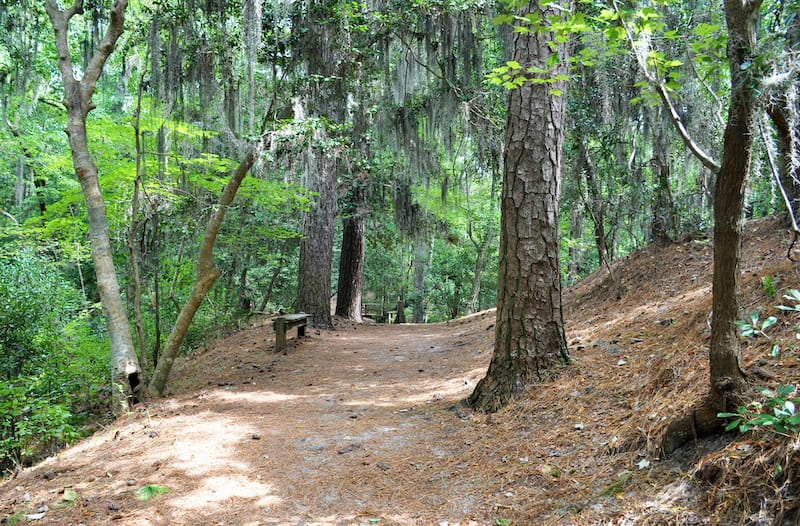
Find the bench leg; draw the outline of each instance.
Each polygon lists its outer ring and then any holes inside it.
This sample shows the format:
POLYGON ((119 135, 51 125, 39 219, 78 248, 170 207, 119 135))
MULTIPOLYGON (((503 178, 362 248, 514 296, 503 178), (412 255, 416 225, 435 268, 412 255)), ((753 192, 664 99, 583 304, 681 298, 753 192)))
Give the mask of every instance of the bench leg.
POLYGON ((304 323, 300 325, 299 325, 297 329, 297 334, 298 338, 305 336, 306 324, 304 323))
POLYGON ((274 321, 275 339, 276 337, 275 349, 275 353, 283 351, 286 347, 286 322, 282 320, 274 321))

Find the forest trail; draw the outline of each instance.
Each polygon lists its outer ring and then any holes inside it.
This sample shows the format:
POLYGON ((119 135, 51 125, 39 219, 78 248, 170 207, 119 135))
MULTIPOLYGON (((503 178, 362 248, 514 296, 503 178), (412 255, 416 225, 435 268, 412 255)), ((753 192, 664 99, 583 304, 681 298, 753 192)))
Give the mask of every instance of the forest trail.
MULTIPOLYGON (((670 418, 687 410, 703 393, 706 386, 711 249, 708 238, 695 238, 665 247, 651 247, 617 262, 614 274, 625 283, 622 295, 602 270, 563 292, 572 364, 556 379, 537 386, 511 406, 493 415, 476 414, 459 404, 484 373, 492 352, 494 314, 492 310, 442 324, 391 326, 342 322, 332 331, 309 330, 308 338, 290 340, 286 354, 274 354, 271 327, 266 319, 198 348, 176 362, 169 397, 153 400, 89 438, 0 484, 0 517, 42 516, 34 524, 215 525, 530 525, 636 524, 641 523, 714 524, 710 505, 689 475, 702 455, 724 446, 731 437, 705 443, 665 460, 657 457, 657 443, 670 418), (170 491, 143 502, 136 497, 144 485, 161 485, 170 491)), ((743 270, 745 311, 769 308, 776 300, 766 297, 760 279, 770 275, 779 291, 798 286, 798 266, 785 258, 787 236, 776 220, 748 223, 743 270)), ((777 359, 767 358, 766 342, 746 346, 746 361, 768 384, 800 380, 800 353, 788 346, 777 359)), ((774 329, 791 339, 796 321, 785 316, 774 329)))
POLYGON ((483 341, 476 347, 475 332, 484 340, 493 315, 485 312, 450 324, 393 326, 343 323, 334 331, 310 331, 311 337, 290 340, 286 354, 276 355, 269 322, 220 340, 206 351, 197 351, 177 367, 173 383, 177 391, 172 398, 154 401, 113 426, 45 463, 31 482, 12 481, 3 488, 3 495, 20 503, 27 492, 33 509, 47 503, 49 510, 39 524, 359 524, 383 517, 381 524, 410 523, 420 518, 419 507, 444 519, 476 514, 481 506, 466 492, 459 498, 458 483, 442 472, 443 459, 452 455, 445 442, 458 435, 464 424, 458 409, 450 409, 470 391, 487 366, 490 352, 483 341), (147 483, 167 487, 171 493, 140 502, 133 492, 147 483), (66 487, 79 496, 76 505, 58 508, 66 487), (409 502, 399 491, 417 490, 418 502, 409 502))

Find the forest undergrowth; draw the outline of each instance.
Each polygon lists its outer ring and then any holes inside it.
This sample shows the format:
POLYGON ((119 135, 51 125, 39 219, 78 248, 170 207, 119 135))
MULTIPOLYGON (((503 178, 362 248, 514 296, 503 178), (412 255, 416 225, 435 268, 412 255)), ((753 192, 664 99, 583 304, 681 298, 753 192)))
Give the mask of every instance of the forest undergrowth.
MULTIPOLYGON (((799 443, 796 433, 757 428, 742 435, 731 433, 697 441, 665 459, 659 454, 660 441, 670 420, 685 413, 707 393, 712 242, 697 235, 670 245, 648 247, 613 264, 614 281, 602 269, 564 292, 567 333, 572 361, 553 381, 538 385, 497 414, 474 413, 461 403, 484 373, 493 349, 493 310, 444 323, 425 325, 352 324, 339 319, 333 331, 313 331, 301 341, 292 339, 287 353, 275 355, 269 319, 254 319, 249 327, 207 343, 177 361, 169 396, 148 401, 100 432, 0 483, 0 518, 7 524, 219 524, 309 525, 782 524, 798 520, 796 476, 799 443)), ((747 223, 743 259, 743 318, 757 312, 759 322, 776 317, 760 334, 743 338, 746 367, 752 386, 772 389, 800 383, 800 354, 795 333, 800 314, 777 308, 800 283, 798 265, 786 257, 790 238, 779 220, 767 219, 747 223)), ((754 390, 754 402, 766 398, 754 390)))

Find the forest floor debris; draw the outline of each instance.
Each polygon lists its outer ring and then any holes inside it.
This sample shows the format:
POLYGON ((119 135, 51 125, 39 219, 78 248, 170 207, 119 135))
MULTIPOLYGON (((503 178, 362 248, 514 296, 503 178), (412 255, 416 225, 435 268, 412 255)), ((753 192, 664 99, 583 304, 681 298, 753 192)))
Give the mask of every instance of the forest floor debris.
MULTIPOLYGON (((743 499, 754 498, 768 504, 767 515, 783 505, 783 520, 796 512, 793 481, 776 489, 767 474, 797 467, 797 441, 736 440, 731 434, 700 441, 663 460, 657 449, 668 421, 688 410, 706 393, 711 296, 711 240, 699 237, 664 247, 649 247, 614 264, 615 284, 601 270, 563 293, 572 361, 554 380, 537 386, 495 415, 475 413, 461 403, 484 373, 492 352, 494 312, 490 311, 435 325, 358 325, 339 320, 336 329, 289 342, 286 354, 273 354, 274 337, 266 319, 184 356, 176 363, 169 397, 148 402, 104 430, 0 484, 0 518, 11 524, 36 519, 36 524, 214 525, 490 525, 683 524, 756 523, 760 517, 743 514, 743 499)), ((744 312, 769 310, 787 289, 800 287, 798 265, 786 259, 787 235, 777 220, 748 223, 743 268, 744 312), (778 299, 766 295, 760 280, 766 275, 777 285, 778 299)), ((745 342, 746 361, 761 386, 800 382, 800 353, 790 345, 771 357, 767 340, 745 342)), ((773 338, 792 342, 797 313, 783 313, 773 330, 773 338)))

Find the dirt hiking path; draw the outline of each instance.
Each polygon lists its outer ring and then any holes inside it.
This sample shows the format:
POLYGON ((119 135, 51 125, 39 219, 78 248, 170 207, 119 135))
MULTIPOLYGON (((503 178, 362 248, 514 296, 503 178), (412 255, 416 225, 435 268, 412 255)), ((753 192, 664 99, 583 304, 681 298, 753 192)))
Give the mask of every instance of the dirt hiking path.
POLYGON ((336 331, 315 332, 300 341, 292 339, 285 355, 272 353, 273 337, 269 324, 239 332, 185 358, 175 372, 173 398, 155 402, 90 439, 46 462, 37 478, 27 484, 18 479, 11 497, 16 502, 28 500, 32 508, 49 507, 39 524, 265 524, 428 524, 474 516, 480 525, 489 520, 469 491, 458 491, 470 479, 456 480, 443 468, 468 411, 454 406, 468 394, 484 371, 491 353, 485 342, 475 342, 475 324, 490 325, 494 314, 484 313, 467 320, 428 326, 341 325, 336 331), (169 487, 170 493, 141 503, 134 492, 146 483, 169 487), (76 491, 78 503, 58 503, 66 488, 76 491), (410 487, 415 501, 408 502, 410 487))

